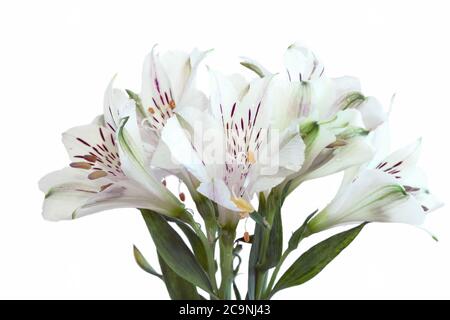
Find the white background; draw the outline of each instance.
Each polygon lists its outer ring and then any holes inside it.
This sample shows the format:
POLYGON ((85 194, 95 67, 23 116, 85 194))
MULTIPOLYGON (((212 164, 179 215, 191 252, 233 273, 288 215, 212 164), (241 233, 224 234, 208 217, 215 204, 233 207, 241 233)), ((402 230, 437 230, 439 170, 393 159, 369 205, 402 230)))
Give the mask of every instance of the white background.
MULTIPOLYGON (((0 5, 0 108, 1 112, 0 249, 0 298, 61 298, 168 299, 163 283, 138 269, 132 257, 132 243, 138 245, 150 261, 155 262, 154 249, 144 224, 136 210, 115 210, 70 222, 54 223, 44 221, 40 213, 43 196, 36 186, 40 176, 69 164, 59 135, 68 128, 88 122, 102 110, 103 91, 114 73, 119 72, 119 84, 137 90, 140 83, 141 64, 144 56, 156 42, 164 47, 188 50, 195 46, 205 49, 215 48, 216 54, 207 63, 237 70, 237 57, 242 55, 256 58, 274 70, 279 70, 284 49, 297 39, 311 47, 323 59, 329 76, 354 75, 361 79, 365 93, 376 96, 386 105, 394 92, 397 96, 391 118, 393 147, 399 147, 422 135, 424 144, 421 165, 427 170, 432 190, 446 203, 449 198, 449 92, 450 50, 448 34, 450 23, 447 1, 263 1, 45 1, 2 1, 0 5)), ((345 298, 450 298, 450 219, 447 207, 429 215, 425 227, 439 237, 439 242, 433 241, 425 232, 409 226, 378 224, 369 225, 351 246, 318 276, 303 286, 283 291, 274 297, 281 299, 345 298)), ((324 205, 334 195, 339 176, 326 181, 318 180, 306 184, 290 198, 285 208, 286 237, 313 210, 324 205)), ((245 285, 245 275, 241 275, 240 285, 245 285)), ((305 242, 304 249, 318 238, 305 242)))

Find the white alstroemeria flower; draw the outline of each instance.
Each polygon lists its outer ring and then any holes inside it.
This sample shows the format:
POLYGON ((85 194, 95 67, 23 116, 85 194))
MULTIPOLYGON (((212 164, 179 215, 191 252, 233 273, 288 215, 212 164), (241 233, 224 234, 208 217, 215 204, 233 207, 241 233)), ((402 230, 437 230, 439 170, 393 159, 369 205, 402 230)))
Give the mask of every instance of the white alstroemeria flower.
POLYGON ((129 100, 125 93, 112 88, 112 81, 105 94, 105 115, 96 119, 93 123, 71 129, 63 134, 63 142, 72 161, 70 167, 49 174, 42 179, 39 184, 41 190, 46 194, 43 207, 43 216, 49 220, 59 220, 72 219, 108 209, 125 207, 150 209, 167 215, 176 216, 184 212, 184 207, 146 168, 145 161, 142 157, 142 145, 136 130, 137 121, 136 116, 132 114, 119 125, 119 121, 122 110, 135 110, 134 101, 129 100))
POLYGON ((250 202, 255 193, 269 190, 283 181, 286 176, 299 170, 303 162, 304 145, 298 132, 298 120, 284 125, 274 120, 271 114, 277 111, 278 105, 268 102, 273 100, 267 97, 272 77, 258 79, 248 84, 237 76, 227 77, 212 71, 211 113, 198 114, 198 121, 194 128, 203 127, 207 136, 203 136, 200 143, 195 137, 189 138, 185 133, 183 122, 173 118, 168 121, 162 133, 162 138, 171 151, 173 158, 184 166, 200 183, 198 191, 224 208, 244 215, 254 210, 250 202), (213 138, 207 148, 214 149, 211 154, 202 151, 204 140, 213 138))
POLYGON ((364 169, 355 175, 349 172, 345 178, 334 200, 308 223, 311 232, 318 232, 334 226, 367 221, 408 223, 414 225, 421 225, 427 213, 443 205, 430 192, 427 188, 423 174, 416 166, 419 155, 420 145, 420 140, 415 143, 393 153, 374 167, 364 169))
POLYGON ((152 129, 154 134, 158 137, 161 130, 164 126, 168 119, 172 117, 175 113, 183 115, 183 109, 187 107, 203 110, 207 107, 208 103, 204 93, 195 88, 195 78, 199 64, 208 52, 195 49, 189 54, 183 52, 171 51, 159 55, 154 48, 151 53, 147 56, 144 62, 142 77, 142 86, 140 96, 140 112, 144 115, 148 126, 152 129))
MULTIPOLYGON (((324 70, 324 66, 313 52, 297 43, 290 45, 285 53, 284 60, 286 71, 286 77, 300 92, 300 99, 296 108, 296 117, 306 117, 318 121, 331 119, 338 111, 353 108, 361 112, 363 121, 365 126, 368 130, 372 130, 385 121, 386 115, 377 99, 373 97, 366 97, 361 92, 361 87, 358 79, 347 76, 335 78, 329 78, 325 76, 324 70)), ((243 65, 251 69, 261 76, 266 76, 272 74, 258 63, 250 59, 244 59, 243 65)))
POLYGON ((195 85, 196 76, 199 65, 208 52, 195 49, 190 53, 174 51, 169 51, 159 55, 154 47, 152 51, 146 58, 143 67, 141 92, 137 100, 138 110, 139 128, 147 157, 151 159, 150 165, 155 169, 161 178, 170 174, 174 174, 184 181, 191 192, 195 190, 193 179, 178 163, 172 162, 170 152, 161 138, 161 132, 168 120, 175 115, 180 115, 189 122, 195 121, 191 119, 196 112, 203 111, 208 107, 208 101, 204 93, 198 90, 195 85))
POLYGON ((327 121, 313 121, 309 119, 303 119, 300 125, 300 131, 306 145, 305 156, 305 160, 301 170, 289 176, 285 183, 285 190, 288 194, 303 182, 309 180, 318 178, 333 174, 361 164, 367 163, 374 156, 374 149, 366 138, 369 132, 364 126, 361 114, 357 109, 349 109, 347 110, 339 111, 333 118, 327 121))

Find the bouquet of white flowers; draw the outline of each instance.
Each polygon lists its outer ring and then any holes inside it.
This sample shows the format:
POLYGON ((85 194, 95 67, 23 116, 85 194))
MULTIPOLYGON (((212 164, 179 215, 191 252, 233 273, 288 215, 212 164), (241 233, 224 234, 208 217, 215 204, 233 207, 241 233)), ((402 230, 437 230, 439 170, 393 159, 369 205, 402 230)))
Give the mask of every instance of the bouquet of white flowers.
POLYGON ((416 166, 419 154, 420 140, 380 160, 377 151, 388 115, 376 98, 362 94, 358 79, 350 77, 329 78, 325 74, 323 65, 314 53, 296 43, 287 49, 284 57, 286 72, 271 73, 257 62, 247 59, 240 64, 256 73, 255 78, 249 81, 239 74, 227 75, 208 69, 211 85, 208 95, 196 85, 197 71, 208 52, 194 50, 189 54, 178 52, 157 53, 155 48, 144 61, 141 93, 113 88, 112 80, 105 92, 103 114, 89 124, 73 128, 62 135, 71 160, 69 167, 49 174, 40 181, 40 188, 45 194, 43 214, 47 220, 66 220, 113 208, 136 208, 140 210, 156 247, 160 271, 152 267, 138 249, 134 248, 135 259, 141 268, 164 282, 172 299, 261 299, 269 299, 280 290, 305 283, 316 275, 352 242, 368 222, 398 222, 420 225, 428 213, 441 205, 428 190, 422 173, 416 166), (292 235, 287 245, 283 245, 282 209, 285 199, 303 182, 336 173, 344 171, 342 183, 334 199, 323 208, 309 215, 292 235), (296 251, 302 240, 311 235, 333 227, 354 224, 352 228, 334 235, 308 249, 281 275, 280 270, 287 256, 296 251), (242 296, 235 282, 241 262, 241 250, 244 243, 251 245, 248 261, 248 286, 246 295, 242 296), (237 237, 236 229, 240 221, 251 218, 255 223, 254 231, 237 237), (167 176, 175 176, 179 181, 178 193, 168 189, 166 180, 167 176), (185 205, 186 195, 180 189, 181 184, 190 194, 197 211, 185 205))

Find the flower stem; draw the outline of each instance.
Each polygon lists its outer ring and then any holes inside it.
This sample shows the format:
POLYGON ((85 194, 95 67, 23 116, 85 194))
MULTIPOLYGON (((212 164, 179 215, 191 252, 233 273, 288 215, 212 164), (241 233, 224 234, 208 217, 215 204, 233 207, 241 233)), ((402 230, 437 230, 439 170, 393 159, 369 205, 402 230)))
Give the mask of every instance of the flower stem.
POLYGON ((225 300, 230 300, 231 296, 232 284, 234 279, 233 268, 233 262, 234 258, 233 253, 233 245, 235 238, 235 229, 223 229, 219 241, 220 253, 221 281, 221 285, 219 291, 219 297, 225 300))
POLYGON ((273 272, 270 279, 269 284, 268 284, 264 293, 262 296, 263 299, 270 299, 270 293, 273 287, 276 280, 278 274, 282 265, 287 257, 291 252, 291 250, 287 249, 283 254, 281 258, 273 272))

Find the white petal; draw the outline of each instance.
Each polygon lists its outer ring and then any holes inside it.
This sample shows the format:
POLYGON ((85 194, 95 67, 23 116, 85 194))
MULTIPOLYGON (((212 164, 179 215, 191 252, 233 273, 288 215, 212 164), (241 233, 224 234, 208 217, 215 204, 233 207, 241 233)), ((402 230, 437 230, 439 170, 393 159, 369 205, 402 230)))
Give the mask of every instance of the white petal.
POLYGON ((117 148, 115 144, 115 133, 109 128, 93 124, 83 126, 75 127, 63 133, 62 140, 72 161, 80 161, 82 156, 92 154, 99 158, 103 159, 107 154, 112 153, 116 156, 117 148))
POLYGON ((369 130, 373 130, 383 123, 387 119, 387 115, 383 110, 383 108, 380 103, 376 98, 372 97, 368 97, 356 108, 361 112, 362 116, 365 126, 365 128, 369 130))
POLYGON ((212 180, 214 181, 202 182, 198 188, 198 192, 217 203, 219 205, 230 210, 238 212, 240 211, 238 207, 231 200, 232 195, 230 191, 226 185, 223 180, 217 179, 212 180))
POLYGON ((402 177, 407 177, 410 171, 415 169, 420 155, 421 143, 421 139, 418 139, 413 143, 396 151, 392 153, 378 164, 377 169, 402 177))
POLYGON ((288 48, 284 56, 285 66, 288 72, 291 81, 303 81, 318 78, 323 74, 324 70, 324 66, 315 55, 313 52, 297 43, 295 43, 288 48))
MULTIPOLYGON (((258 176, 255 181, 251 186, 249 186, 248 194, 251 195, 257 194, 260 192, 270 192, 270 190, 274 187, 275 187, 281 183, 285 180, 285 176, 274 175, 272 176, 258 176)), ((285 174, 288 175, 288 173, 285 174)))
POLYGON ((351 141, 348 145, 338 148, 329 156, 329 160, 324 163, 325 164, 320 165, 311 172, 307 174, 304 179, 313 179, 333 174, 344 170, 348 168, 368 162, 373 157, 374 151, 372 147, 362 139, 356 138, 351 141))
POLYGON ((142 190, 126 181, 122 181, 117 183, 113 183, 105 178, 90 181, 82 170, 67 168, 62 170, 48 174, 40 182, 40 188, 46 194, 43 206, 43 215, 45 219, 54 221, 75 219, 85 215, 115 208, 145 208, 157 211, 163 213, 162 209, 157 200, 152 199, 151 195, 143 193, 142 190))
POLYGON ((139 183, 146 189, 148 193, 153 194, 156 199, 154 200, 165 204, 165 213, 169 213, 168 214, 182 210, 183 206, 174 195, 167 190, 168 189, 161 184, 149 170, 149 160, 145 155, 142 145, 140 134, 137 125, 136 113, 131 111, 128 116, 121 120, 121 124, 118 131, 119 152, 122 165, 122 169, 129 178, 139 183))
POLYGON ((174 96, 170 97, 170 92, 173 95, 169 77, 168 76, 163 65, 162 64, 159 56, 156 52, 155 48, 153 48, 152 52, 148 54, 144 62, 142 76, 142 84, 140 98, 141 96, 142 103, 145 110, 150 106, 154 106, 153 98, 157 103, 161 103, 159 99, 165 99, 165 95, 167 94, 169 99, 174 98, 174 96))
POLYGON ((226 76, 216 71, 210 70, 211 96, 210 98, 211 102, 211 110, 214 116, 218 119, 225 118, 225 121, 230 118, 233 109, 233 105, 238 102, 241 98, 244 92, 248 88, 243 87, 245 82, 241 77, 234 77, 226 76))
POLYGON ((425 217, 425 214, 419 202, 413 197, 407 194, 392 176, 377 170, 366 170, 359 175, 354 182, 346 186, 325 209, 310 221, 313 230, 318 231, 324 230, 331 227, 351 223, 358 223, 366 221, 407 223, 407 224, 418 225, 422 223, 425 217))
POLYGON ((186 135, 186 131, 181 126, 177 118, 173 117, 168 120, 161 134, 161 137, 165 144, 169 149, 172 156, 178 163, 180 163, 192 174, 200 181, 208 181, 209 179, 205 166, 197 151, 193 149, 192 144, 188 137, 186 135))
POLYGON ((105 92, 104 97, 104 116, 105 126, 112 127, 115 131, 119 125, 120 113, 122 108, 125 107, 129 99, 128 95, 121 90, 113 88, 115 76, 110 82, 105 92))
POLYGON ((304 90, 305 90, 303 84, 296 82, 292 82, 280 75, 275 75, 272 79, 267 89, 267 92, 264 98, 264 106, 270 110, 271 128, 281 130, 283 130, 291 124, 293 120, 298 118, 301 115, 302 101, 304 90))

